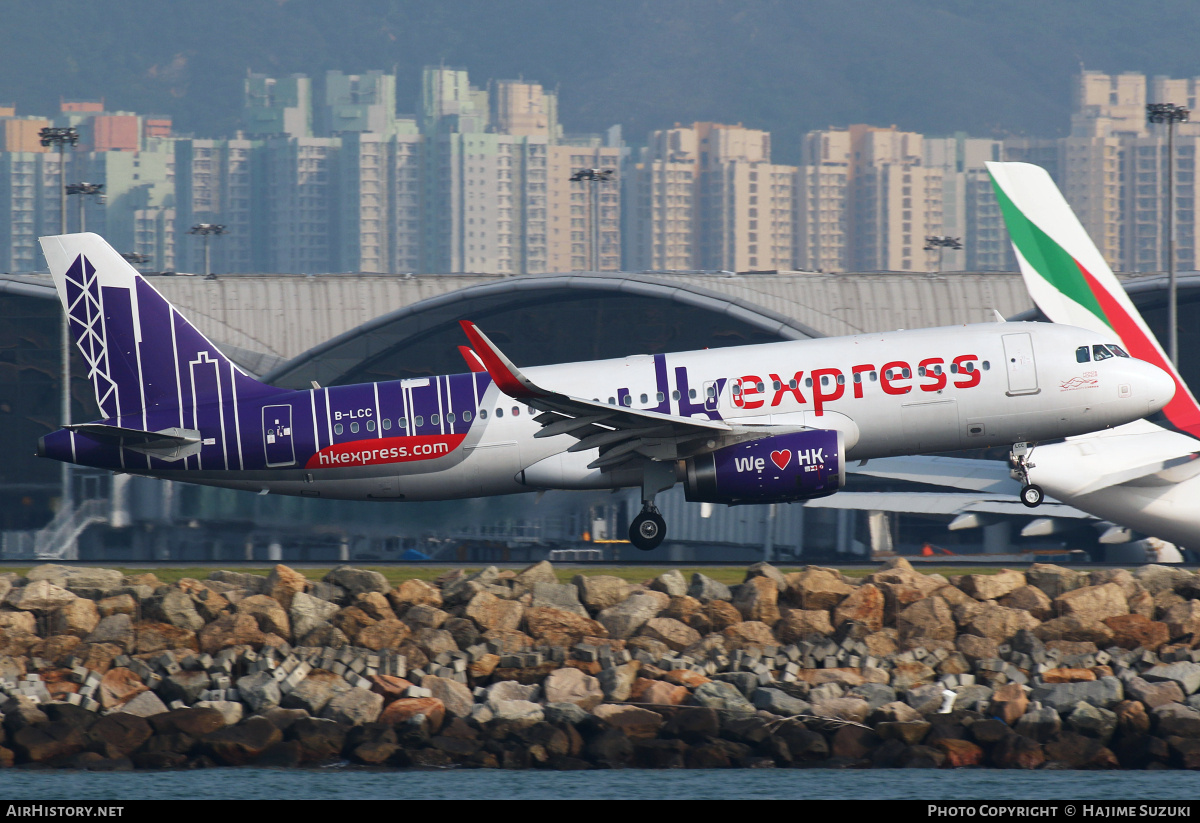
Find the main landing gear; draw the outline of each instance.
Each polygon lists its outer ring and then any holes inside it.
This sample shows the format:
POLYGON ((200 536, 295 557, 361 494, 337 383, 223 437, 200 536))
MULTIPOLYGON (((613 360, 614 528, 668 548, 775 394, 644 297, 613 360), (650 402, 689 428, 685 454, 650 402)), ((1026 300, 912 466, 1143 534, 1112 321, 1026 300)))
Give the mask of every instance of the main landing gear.
POLYGON ((666 533, 666 524, 658 509, 654 504, 654 499, 657 493, 671 488, 675 483, 675 471, 673 465, 658 461, 648 461, 643 468, 642 493, 643 504, 641 513, 632 521, 629 531, 630 542, 637 548, 643 551, 650 551, 658 547, 664 540, 666 533))
POLYGON ((1014 476, 1023 484, 1019 494, 1021 501, 1026 507, 1035 508, 1043 502, 1044 496, 1043 490, 1037 485, 1029 482, 1029 469, 1037 467, 1030 460, 1034 447, 1025 442, 1018 442, 1013 445, 1010 455, 1010 461, 1013 467, 1014 476))
POLYGON ((630 540, 636 548, 645 551, 653 550, 661 544, 666 535, 666 524, 657 507, 650 503, 644 503, 642 511, 633 521, 630 527, 629 534, 630 540))

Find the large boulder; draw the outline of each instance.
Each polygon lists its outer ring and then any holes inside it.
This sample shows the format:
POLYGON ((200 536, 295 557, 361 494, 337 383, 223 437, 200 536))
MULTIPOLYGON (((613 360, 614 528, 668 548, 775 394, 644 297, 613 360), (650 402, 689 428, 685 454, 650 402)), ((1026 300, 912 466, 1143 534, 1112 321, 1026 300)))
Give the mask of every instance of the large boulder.
POLYGON ((149 619, 192 631, 198 632, 205 627, 206 621, 198 612, 194 601, 190 594, 174 585, 150 600, 143 607, 143 614, 149 619))
POLYGON ((442 598, 440 590, 427 582, 415 579, 410 579, 403 582, 393 590, 387 593, 388 600, 396 614, 402 617, 409 608, 416 605, 428 605, 436 608, 442 606, 442 598))
POLYGON ((919 641, 936 640, 953 642, 956 632, 953 614, 947 602, 939 597, 930 597, 917 601, 908 606, 896 616, 896 625, 901 643, 911 646, 919 645, 919 641))
POLYGON ((832 635, 834 630, 827 611, 819 610, 786 609, 782 619, 774 625, 774 630, 780 641, 786 644, 795 643, 810 635, 816 635, 827 636, 832 635))
POLYGON ((658 640, 676 652, 684 651, 701 640, 701 635, 696 630, 677 620, 667 617, 655 617, 647 621, 640 629, 640 635, 658 640))
POLYGON ((574 613, 584 617, 588 617, 588 612, 579 600, 577 587, 570 584, 560 584, 555 581, 538 581, 531 584, 532 597, 531 608, 547 607, 574 613))
POLYGON ((386 594, 391 588, 383 574, 371 570, 359 569, 347 566, 338 566, 325 575, 324 580, 343 589, 352 597, 364 592, 378 592, 386 594))
POLYGON ((541 644, 551 646, 571 646, 585 637, 607 637, 607 630, 603 624, 586 616, 586 610, 581 613, 546 606, 534 606, 524 613, 525 626, 528 634, 541 644))
POLYGON ((979 601, 996 600, 1026 585, 1026 578, 1023 572, 1005 569, 995 574, 972 574, 964 575, 959 583, 959 588, 979 601))
POLYGON ((576 668, 568 667, 552 671, 543 683, 544 703, 569 703, 577 705, 589 712, 604 700, 604 692, 597 678, 588 675, 576 668))
POLYGON ((1169 634, 1172 638, 1190 635, 1200 637, 1200 600, 1188 600, 1172 605, 1163 612, 1160 618, 1167 626, 1169 634))
POLYGON ((687 594, 704 603, 715 601, 728 601, 732 599, 732 592, 728 586, 697 572, 692 574, 692 579, 687 594))
POLYGON ((862 625, 870 632, 877 632, 884 627, 885 599, 882 591, 875 584, 866 583, 856 588, 834 608, 832 622, 836 627, 849 620, 862 625))
POLYGON ((1127 598, 1121 586, 1115 583, 1107 583, 1097 586, 1085 586, 1064 593, 1054 600, 1055 613, 1064 616, 1073 616, 1088 622, 1099 622, 1106 618, 1129 613, 1127 598))
POLYGON ((135 634, 130 616, 124 613, 118 613, 100 619, 89 634, 83 639, 89 643, 115 643, 128 652, 133 648, 135 640, 135 634))
POLYGON ((411 631, 407 624, 393 617, 380 620, 375 623, 360 630, 356 639, 358 645, 377 652, 385 649, 396 650, 410 637, 411 631))
POLYGON ((49 629, 52 634, 61 635, 70 635, 82 638, 87 637, 99 623, 100 617, 96 603, 92 600, 81 598, 73 598, 50 613, 49 629))
POLYGON ((432 697, 441 700, 446 712, 451 715, 465 718, 470 716, 476 704, 474 696, 467 686, 454 680, 447 678, 426 675, 421 681, 421 687, 429 690, 432 697))
POLYGON ((763 623, 755 621, 745 621, 724 629, 721 634, 725 639, 726 646, 730 651, 751 649, 777 645, 778 641, 772 632, 770 627, 763 623))
POLYGON ((1006 607, 992 603, 983 603, 974 613, 964 627, 964 632, 990 638, 999 641, 1006 640, 1022 629, 1031 630, 1040 625, 1039 621, 1027 611, 1006 607))
POLYGON ((249 596, 239 601, 235 606, 237 614, 246 614, 253 617, 263 632, 275 634, 286 639, 292 636, 290 622, 287 612, 277 599, 268 595, 263 594, 249 596))
POLYGON ((621 578, 605 575, 576 575, 571 582, 577 587, 579 599, 590 612, 595 613, 618 605, 628 597, 634 586, 621 578))
POLYGON ((774 580, 764 576, 757 576, 747 579, 738 589, 733 604, 745 620, 761 622, 773 626, 781 618, 778 603, 779 590, 774 580))
POLYGON ((265 585, 265 594, 273 598, 286 610, 291 608, 293 598, 298 593, 306 592, 308 581, 302 574, 284 565, 276 565, 267 578, 265 585))
POLYGON ((267 719, 262 717, 252 717, 234 726, 227 726, 203 737, 203 746, 206 753, 220 764, 231 766, 242 766, 252 764, 269 749, 283 740, 283 733, 267 719))
POLYGON ((785 575, 788 586, 786 594, 790 602, 805 610, 831 610, 854 591, 854 587, 846 583, 836 570, 810 566, 801 571, 785 575))
POLYGON ((1151 620, 1140 614, 1129 614, 1105 618, 1102 622, 1113 631, 1113 644, 1121 648, 1130 649, 1144 648, 1153 651, 1170 640, 1170 633, 1167 624, 1151 620))
POLYGON ((11 608, 24 611, 51 612, 78 598, 73 593, 46 580, 36 580, 24 586, 11 589, 4 601, 11 608))
POLYGON ((1113 638, 1113 632, 1108 626, 1097 620, 1086 620, 1074 615, 1070 615, 1047 620, 1033 630, 1033 634, 1043 642, 1058 641, 1081 642, 1090 642, 1101 648, 1109 646, 1113 638))
POLYGON ((480 591, 469 600, 463 613, 467 617, 475 621, 482 631, 512 631, 517 630, 524 615, 525 608, 520 602, 502 599, 487 591, 480 591))
POLYGON ((249 614, 236 614, 224 616, 205 626, 199 631, 197 637, 202 651, 213 655, 222 649, 239 645, 250 645, 258 648, 265 642, 266 636, 260 629, 256 620, 249 614))
POLYGON ((1029 585, 1024 585, 1013 590, 998 600, 999 604, 1008 608, 1024 610, 1038 620, 1045 620, 1054 616, 1051 598, 1039 588, 1029 585))
POLYGON ((1060 684, 1043 684, 1034 687, 1030 698, 1060 712, 1069 712, 1081 701, 1103 708, 1113 707, 1124 699, 1124 691, 1121 681, 1114 677, 1106 676, 1095 681, 1060 684))
POLYGON ((1067 592, 1087 584, 1087 573, 1051 564, 1033 563, 1025 573, 1025 577, 1029 584, 1039 588, 1052 599, 1056 598, 1067 592))
POLYGON ((250 707, 255 713, 262 713, 271 708, 280 704, 282 694, 277 682, 268 671, 260 671, 238 678, 236 684, 240 699, 250 707))
POLYGON ((292 630, 296 639, 301 640, 315 628, 328 623, 339 610, 339 605, 312 596, 304 592, 294 592, 291 598, 288 613, 292 630))
POLYGON ((361 725, 375 722, 383 710, 384 700, 381 695, 363 688, 355 687, 334 695, 322 710, 321 717, 349 725, 361 725))
POLYGON ((641 626, 667 608, 671 598, 660 592, 644 590, 630 595, 627 599, 615 606, 603 610, 597 615, 597 619, 606 629, 612 638, 626 639, 634 635, 641 626))

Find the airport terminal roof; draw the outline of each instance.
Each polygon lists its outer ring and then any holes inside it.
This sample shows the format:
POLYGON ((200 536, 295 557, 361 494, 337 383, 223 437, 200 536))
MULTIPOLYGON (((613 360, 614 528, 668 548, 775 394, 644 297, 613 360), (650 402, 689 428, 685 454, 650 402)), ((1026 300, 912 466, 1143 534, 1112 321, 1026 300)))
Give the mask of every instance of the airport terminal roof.
MULTIPOLYGON (((207 335, 248 368, 260 374, 315 347, 385 315, 473 287, 525 284, 546 287, 590 275, 552 274, 511 277, 478 274, 422 275, 341 274, 310 276, 288 275, 225 275, 212 280, 189 276, 151 277, 151 282, 207 335)), ((1008 318, 1033 307, 1018 273, 949 273, 937 275, 906 273, 853 273, 831 274, 800 272, 729 274, 657 273, 639 274, 607 273, 589 276, 660 286, 663 295, 677 289, 699 299, 706 295, 730 301, 769 321, 774 317, 793 327, 831 336, 864 332, 990 321, 993 308, 1008 318)), ((0 288, 41 288, 50 297, 48 276, 0 276, 0 288)))

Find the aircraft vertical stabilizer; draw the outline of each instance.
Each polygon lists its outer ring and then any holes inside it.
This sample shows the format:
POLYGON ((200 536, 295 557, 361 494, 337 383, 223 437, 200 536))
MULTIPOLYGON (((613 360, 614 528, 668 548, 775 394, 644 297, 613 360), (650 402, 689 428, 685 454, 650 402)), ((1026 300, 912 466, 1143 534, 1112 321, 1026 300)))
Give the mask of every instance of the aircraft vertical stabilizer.
POLYGON ((988 162, 987 166, 1026 285, 1035 303, 1051 321, 1117 335, 1134 357, 1154 364, 1169 373, 1176 383, 1175 396, 1162 411, 1173 426, 1194 436, 1200 436, 1200 406, 1049 175, 1043 168, 1031 164, 1010 162, 988 162))
POLYGON ((93 233, 41 237, 41 243, 61 301, 68 316, 70 331, 82 353, 103 418, 125 426, 145 427, 148 412, 178 412, 181 419, 199 406, 218 402, 221 397, 259 395, 276 391, 243 373, 159 294, 146 280, 105 241, 93 233))

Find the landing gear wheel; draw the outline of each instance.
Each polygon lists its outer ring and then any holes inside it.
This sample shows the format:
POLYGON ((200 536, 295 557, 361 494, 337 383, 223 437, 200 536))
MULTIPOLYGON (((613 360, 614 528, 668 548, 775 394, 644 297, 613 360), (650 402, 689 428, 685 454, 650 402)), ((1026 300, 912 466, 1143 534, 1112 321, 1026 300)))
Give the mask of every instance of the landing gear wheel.
POLYGON ((1035 484, 1029 484, 1022 487, 1020 494, 1021 501, 1026 507, 1033 508, 1038 506, 1043 502, 1044 496, 1043 490, 1035 484))
POLYGON ((631 543, 637 548, 644 551, 649 551, 655 549, 663 542, 666 532, 665 520, 655 508, 649 508, 642 511, 633 521, 630 527, 629 536, 631 543))

